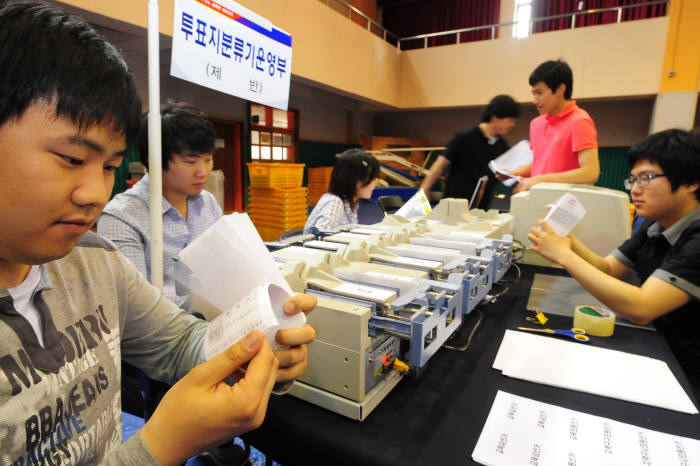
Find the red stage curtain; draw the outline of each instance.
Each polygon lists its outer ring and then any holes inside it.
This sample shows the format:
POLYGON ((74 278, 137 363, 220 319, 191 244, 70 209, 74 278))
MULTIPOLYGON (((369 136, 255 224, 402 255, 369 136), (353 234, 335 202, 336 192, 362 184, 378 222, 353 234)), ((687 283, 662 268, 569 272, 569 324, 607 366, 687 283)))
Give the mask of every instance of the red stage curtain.
MULTIPOLYGON (((576 11, 596 9, 630 5, 645 3, 650 0, 583 0, 581 9, 578 8, 581 0, 534 0, 532 18, 565 14, 569 14, 576 11)), ((622 14, 622 21, 644 19, 666 15, 666 4, 662 4, 645 7, 625 9, 622 14)), ((617 22, 617 11, 599 13, 576 16, 576 27, 613 23, 617 22)), ((538 22, 533 25, 533 33, 571 28, 571 16, 559 19, 538 22)))
MULTIPOLYGON (((534 0, 532 3, 532 9, 531 18, 538 18, 570 13, 575 11, 579 0, 534 0)), ((532 33, 544 32, 562 29, 566 29, 571 27, 571 17, 566 17, 557 19, 534 22, 532 28, 532 33)))
MULTIPOLYGON (((383 13, 383 26, 390 31, 400 37, 406 37, 423 34, 494 24, 499 23, 500 0, 485 1, 481 0, 418 0, 418 1, 385 7, 383 13)), ((491 29, 464 33, 460 34, 460 42, 490 39, 491 35, 491 29)), ((428 46, 451 44, 457 43, 455 35, 430 39, 428 46)), ((402 49, 423 48, 423 40, 419 40, 412 43, 402 43, 402 49)))

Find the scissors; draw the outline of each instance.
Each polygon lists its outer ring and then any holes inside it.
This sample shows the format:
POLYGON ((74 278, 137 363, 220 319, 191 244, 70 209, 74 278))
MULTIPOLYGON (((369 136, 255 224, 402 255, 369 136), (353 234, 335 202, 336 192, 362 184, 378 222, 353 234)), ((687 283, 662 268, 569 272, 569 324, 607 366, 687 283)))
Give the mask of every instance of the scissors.
POLYGON ((553 334, 566 336, 580 342, 589 342, 590 338, 586 335, 586 331, 584 329, 576 328, 571 328, 570 330, 556 329, 545 329, 535 328, 521 327, 517 327, 518 330, 528 331, 542 333, 553 334))

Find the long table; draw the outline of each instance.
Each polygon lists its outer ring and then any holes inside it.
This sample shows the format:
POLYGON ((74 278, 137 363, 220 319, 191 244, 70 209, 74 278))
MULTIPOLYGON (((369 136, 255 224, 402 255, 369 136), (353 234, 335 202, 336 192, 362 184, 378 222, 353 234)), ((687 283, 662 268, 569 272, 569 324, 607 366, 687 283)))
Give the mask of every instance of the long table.
MULTIPOLYGON (((484 317, 467 351, 452 351, 442 348, 430 361, 427 368, 419 378, 405 378, 398 385, 363 422, 354 421, 287 395, 271 398, 266 419, 261 428, 244 436, 247 441, 283 466, 316 464, 339 465, 455 465, 474 464, 471 455, 498 390, 571 409, 671 434, 700 439, 700 415, 690 415, 640 404, 508 378, 491 367, 505 331, 527 323, 525 317, 533 314, 525 309, 534 273, 563 273, 544 268, 521 265, 522 275, 518 283, 504 283, 511 288, 496 303, 481 305, 477 309, 484 317)), ((682 370, 662 336, 653 331, 617 326, 613 338, 593 338, 592 345, 649 356, 666 361, 690 397, 698 404, 682 370)), ((480 316, 476 311, 466 317, 466 322, 451 344, 459 347, 480 316)), ((567 328, 572 325, 571 318, 550 315, 552 328, 567 328)), ((505 280, 516 276, 510 270, 505 280)))

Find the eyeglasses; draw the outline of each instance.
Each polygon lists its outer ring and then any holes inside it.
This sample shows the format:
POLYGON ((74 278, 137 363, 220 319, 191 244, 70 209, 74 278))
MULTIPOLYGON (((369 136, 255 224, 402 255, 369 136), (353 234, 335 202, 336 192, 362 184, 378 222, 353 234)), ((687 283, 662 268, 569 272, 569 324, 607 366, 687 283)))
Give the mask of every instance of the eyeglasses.
POLYGON ((654 173, 648 174, 644 173, 636 177, 631 176, 631 177, 623 181, 625 189, 631 190, 635 182, 639 187, 644 188, 649 186, 651 180, 660 177, 664 177, 667 175, 654 173))

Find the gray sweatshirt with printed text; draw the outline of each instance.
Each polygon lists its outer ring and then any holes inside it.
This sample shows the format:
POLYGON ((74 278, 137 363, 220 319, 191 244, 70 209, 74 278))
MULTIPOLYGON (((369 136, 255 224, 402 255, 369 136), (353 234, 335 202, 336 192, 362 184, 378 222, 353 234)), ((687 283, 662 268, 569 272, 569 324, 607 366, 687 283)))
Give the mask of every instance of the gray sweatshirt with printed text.
POLYGON ((200 362, 207 324, 187 314, 168 301, 107 241, 89 231, 67 256, 41 266, 41 279, 33 300, 42 318, 44 347, 40 346, 31 325, 12 308, 12 299, 6 289, 0 289, 0 464, 28 465, 33 464, 59 465, 93 464, 137 465, 158 464, 137 433, 122 445, 121 432, 121 358, 143 369, 151 378, 173 383, 200 362))

